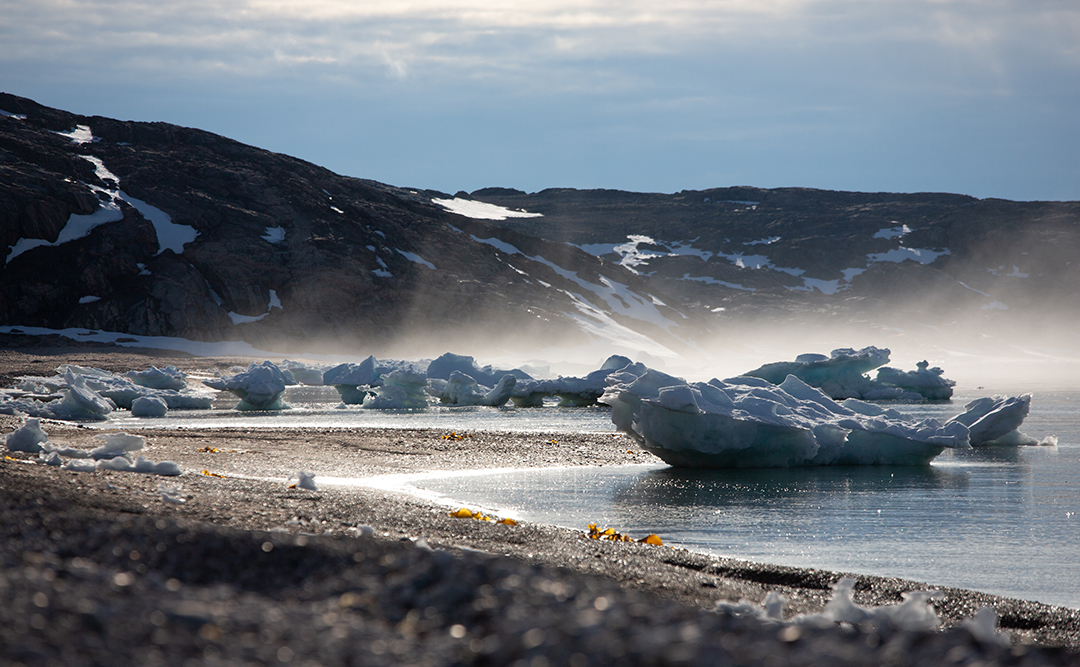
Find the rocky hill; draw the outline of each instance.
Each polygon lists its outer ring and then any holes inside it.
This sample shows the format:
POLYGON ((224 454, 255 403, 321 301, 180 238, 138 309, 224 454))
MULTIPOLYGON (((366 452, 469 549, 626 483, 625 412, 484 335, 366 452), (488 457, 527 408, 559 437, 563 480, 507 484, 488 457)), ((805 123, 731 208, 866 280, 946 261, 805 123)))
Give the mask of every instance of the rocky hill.
POLYGON ((514 350, 591 341, 616 351, 679 355, 746 319, 789 321, 816 316, 847 321, 872 318, 932 322, 976 315, 992 326, 1038 321, 1043 327, 1076 313, 1080 293, 1080 203, 980 200, 960 195, 860 193, 741 187, 663 194, 553 189, 530 193, 496 187, 457 195, 397 187, 347 176, 195 129, 72 114, 0 93, 0 230, 5 257, 0 273, 0 325, 90 329, 207 340, 245 340, 264 348, 400 349, 430 341, 438 351, 460 347, 456 340, 514 350))
POLYGON ((701 323, 682 314, 642 276, 573 247, 453 214, 432 201, 437 195, 341 176, 300 160, 247 146, 207 132, 160 123, 129 122, 70 114, 10 95, 0 95, 0 230, 5 257, 0 276, 0 324, 62 328, 81 327, 138 334, 211 340, 242 339, 263 347, 311 349, 322 342, 337 348, 379 349, 437 338, 445 349, 466 338, 510 348, 535 345, 538 340, 581 342, 593 338, 616 342, 633 350, 654 348, 679 351, 702 330, 701 323))

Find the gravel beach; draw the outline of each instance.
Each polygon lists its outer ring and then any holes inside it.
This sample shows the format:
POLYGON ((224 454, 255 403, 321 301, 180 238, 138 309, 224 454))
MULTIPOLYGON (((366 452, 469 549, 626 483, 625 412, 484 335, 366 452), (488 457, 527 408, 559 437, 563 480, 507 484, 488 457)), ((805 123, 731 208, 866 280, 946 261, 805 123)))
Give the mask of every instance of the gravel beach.
MULTIPOLYGON (((349 664, 604 665, 608 664, 859 665, 1080 665, 1080 611, 948 588, 934 603, 944 628, 935 632, 908 632, 874 625, 822 627, 768 622, 749 614, 714 611, 717 603, 760 602, 773 590, 787 598, 786 617, 822 610, 842 573, 749 563, 648 544, 591 540, 581 531, 527 523, 509 525, 451 517, 448 509, 406 494, 366 487, 288 488, 283 479, 302 468, 326 476, 355 477, 482 468, 641 463, 656 460, 610 434, 475 433, 455 441, 436 429, 142 429, 148 459, 176 461, 184 472, 179 478, 106 471, 77 473, 41 465, 36 456, 14 453, 0 461, 0 558, 0 663, 33 665, 164 664, 349 664), (959 625, 985 605, 994 608, 1013 644, 980 639, 959 625)), ((0 381, 26 374, 50 374, 59 363, 72 363, 119 371, 172 364, 184 370, 213 370, 248 364, 248 359, 209 359, 95 346, 18 347, 7 339, 0 353, 0 381)), ((909 580, 856 576, 855 601, 868 607, 899 603, 902 593, 931 588, 909 580)), ((56 444, 90 449, 96 430, 43 419, 42 426, 56 444)), ((0 415, 0 433, 9 433, 23 420, 0 415)))

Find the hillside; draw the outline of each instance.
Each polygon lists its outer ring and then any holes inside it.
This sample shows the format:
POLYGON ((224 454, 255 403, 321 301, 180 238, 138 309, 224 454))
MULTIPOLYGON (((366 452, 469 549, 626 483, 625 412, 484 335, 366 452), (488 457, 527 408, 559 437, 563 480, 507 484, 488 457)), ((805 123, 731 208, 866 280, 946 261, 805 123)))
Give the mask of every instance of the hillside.
POLYGON ((1080 203, 982 200, 960 195, 865 193, 735 187, 667 194, 561 189, 529 193, 499 187, 451 195, 342 176, 306 162, 191 128, 77 115, 0 93, 0 231, 6 256, 0 275, 0 325, 75 328, 208 340, 243 340, 267 349, 403 350, 409 347, 525 350, 553 345, 584 345, 661 357, 682 355, 729 336, 744 323, 867 322, 883 328, 973 322, 987 330, 1066 327, 1080 306, 1080 203))

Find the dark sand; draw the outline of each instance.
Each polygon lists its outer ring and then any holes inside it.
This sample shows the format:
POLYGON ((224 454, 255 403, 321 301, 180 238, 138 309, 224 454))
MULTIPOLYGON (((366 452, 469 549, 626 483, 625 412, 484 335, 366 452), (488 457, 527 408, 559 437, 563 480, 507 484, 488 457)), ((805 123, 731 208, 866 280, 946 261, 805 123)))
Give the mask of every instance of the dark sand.
MULTIPOLYGON (((911 664, 1080 664, 1080 611, 948 588, 935 604, 946 631, 910 634, 885 628, 794 628, 711 612, 717 602, 762 601, 770 590, 786 596, 786 616, 821 610, 841 573, 748 563, 659 546, 594 541, 578 531, 537 524, 503 525, 450 517, 446 509, 403 494, 364 488, 308 491, 245 476, 283 478, 300 469, 344 477, 475 468, 626 464, 654 461, 623 438, 597 434, 474 433, 464 440, 446 440, 442 431, 374 429, 196 429, 138 431, 147 438, 145 457, 178 462, 186 474, 170 477, 111 472, 73 473, 31 462, 37 457, 16 453, 0 462, 3 541, 0 580, 0 662, 15 664, 284 664, 665 664, 911 664), (983 606, 994 607, 1015 643, 1010 648, 976 641, 964 630, 951 629, 983 606), (179 487, 182 505, 163 501, 160 486, 179 487)), ((211 359, 95 347, 9 347, 0 351, 0 378, 50 374, 62 362, 120 371, 173 364, 184 370, 224 369, 249 359, 211 359)), ((855 602, 873 606, 898 603, 902 592, 931 588, 907 580, 856 576, 855 602)), ((87 448, 98 431, 59 422, 42 422, 53 443, 87 448)), ((0 433, 8 433, 23 420, 3 416, 0 433)))

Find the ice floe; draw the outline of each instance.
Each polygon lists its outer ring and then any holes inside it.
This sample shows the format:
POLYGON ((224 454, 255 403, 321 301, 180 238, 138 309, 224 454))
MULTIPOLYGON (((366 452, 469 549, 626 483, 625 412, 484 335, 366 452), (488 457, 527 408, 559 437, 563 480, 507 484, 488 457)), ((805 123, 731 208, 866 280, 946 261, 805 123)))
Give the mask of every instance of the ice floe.
POLYGON ((382 385, 374 389, 373 393, 365 397, 362 404, 364 408, 373 409, 425 409, 428 405, 427 396, 425 389, 428 383, 426 374, 415 370, 398 369, 391 372, 382 379, 382 385))
POLYGON ((840 404, 791 374, 778 386, 752 376, 692 383, 650 369, 640 376, 629 372, 612 374, 609 387, 599 401, 612 406, 612 421, 617 429, 630 435, 644 448, 671 465, 685 467, 783 467, 833 465, 925 465, 946 448, 969 448, 967 427, 957 421, 944 425, 933 419, 920 420, 852 398, 840 404))
POLYGON ((442 404, 465 406, 481 406, 498 407, 504 405, 509 401, 518 379, 512 374, 506 373, 493 388, 481 385, 470 376, 456 370, 451 372, 448 380, 428 378, 427 393, 440 400, 442 404))
POLYGON ((1031 394, 1024 394, 1017 397, 988 397, 976 399, 965 406, 965 412, 949 420, 951 422, 960 423, 968 427, 971 446, 1007 446, 1054 445, 1058 442, 1056 436, 1050 436, 1040 441, 1018 430, 1030 411, 1031 394))
POLYGON ((530 380, 519 382, 511 395, 512 402, 518 407, 541 407, 546 398, 558 398, 560 407, 581 407, 594 405, 607 388, 609 376, 622 372, 644 373, 646 369, 645 365, 633 363, 629 358, 614 354, 606 360, 599 369, 590 373, 583 377, 559 377, 554 379, 530 380))
POLYGON ((944 378, 942 368, 928 368, 928 362, 920 362, 915 371, 904 371, 882 366, 888 362, 891 353, 889 349, 870 346, 858 350, 843 348, 833 350, 829 356, 811 353, 799 355, 794 361, 769 363, 744 374, 764 379, 773 384, 781 384, 790 374, 819 389, 833 399, 856 398, 867 400, 945 400, 952 396, 954 381, 944 378), (873 381, 866 373, 879 368, 877 378, 873 381))
POLYGON ((243 410, 279 410, 285 407, 281 399, 287 385, 296 383, 291 377, 287 375, 271 361, 265 361, 260 364, 252 363, 247 370, 227 378, 218 378, 203 380, 205 385, 218 390, 227 391, 234 394, 241 399, 236 409, 243 410))

